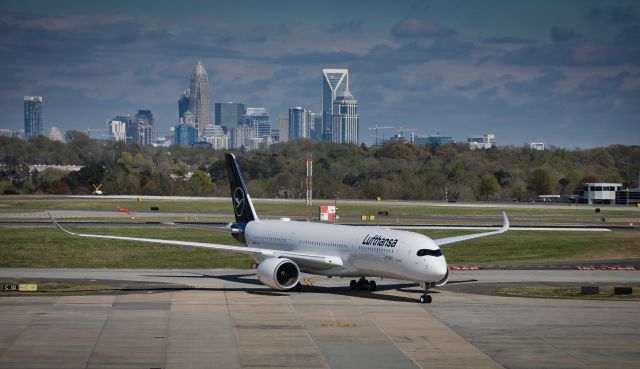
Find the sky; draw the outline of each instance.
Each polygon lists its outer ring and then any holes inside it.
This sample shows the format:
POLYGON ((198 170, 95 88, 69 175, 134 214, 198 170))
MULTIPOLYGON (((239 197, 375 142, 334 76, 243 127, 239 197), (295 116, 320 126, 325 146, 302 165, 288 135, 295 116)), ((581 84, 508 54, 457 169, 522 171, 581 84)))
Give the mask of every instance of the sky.
MULTIPOLYGON (((277 127, 278 115, 297 105, 320 113, 322 109, 322 68, 349 68, 350 90, 359 103, 360 142, 373 143, 375 126, 392 126, 421 136, 443 134, 465 142, 467 135, 495 133, 498 145, 522 145, 528 141, 568 148, 584 148, 621 144, 640 145, 640 4, 636 1, 525 1, 511 0, 457 1, 349 1, 245 1, 59 1, 0 0, 0 128, 23 129, 23 96, 43 96, 45 134, 52 125, 64 130, 105 129, 107 120, 122 113, 134 115, 140 109, 151 109, 161 134, 177 123, 179 94, 188 87, 190 75, 198 60, 203 62, 209 74, 211 102, 243 102, 249 107, 266 107, 277 127)), ((394 134, 390 128, 380 134, 394 134)))

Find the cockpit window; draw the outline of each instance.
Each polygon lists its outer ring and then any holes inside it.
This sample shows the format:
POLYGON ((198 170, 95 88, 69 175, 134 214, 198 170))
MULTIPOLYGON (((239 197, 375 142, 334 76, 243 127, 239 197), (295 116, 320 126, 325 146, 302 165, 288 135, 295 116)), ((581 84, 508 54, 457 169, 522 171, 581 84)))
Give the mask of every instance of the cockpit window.
POLYGON ((417 251, 417 256, 433 256, 438 257, 443 255, 441 250, 439 249, 434 250, 428 249, 421 249, 417 251))

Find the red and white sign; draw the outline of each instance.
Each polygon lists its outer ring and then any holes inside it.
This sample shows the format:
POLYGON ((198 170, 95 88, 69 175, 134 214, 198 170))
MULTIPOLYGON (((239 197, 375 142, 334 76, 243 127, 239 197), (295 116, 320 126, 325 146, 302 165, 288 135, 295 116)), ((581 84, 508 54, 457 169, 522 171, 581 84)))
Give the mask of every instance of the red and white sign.
POLYGON ((463 266, 449 265, 449 269, 452 270, 479 270, 482 268, 479 266, 463 266))
POLYGON ((600 265, 596 266, 576 266, 577 271, 578 270, 635 270, 637 269, 633 266, 603 266, 600 265))
POLYGON ((336 206, 322 205, 319 207, 320 213, 319 220, 322 221, 335 221, 336 219, 336 206))

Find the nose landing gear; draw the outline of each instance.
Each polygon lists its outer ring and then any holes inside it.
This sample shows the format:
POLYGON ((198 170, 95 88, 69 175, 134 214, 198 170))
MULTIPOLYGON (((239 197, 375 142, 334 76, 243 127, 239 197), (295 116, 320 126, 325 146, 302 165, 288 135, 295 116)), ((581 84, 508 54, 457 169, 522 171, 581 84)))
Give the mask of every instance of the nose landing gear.
POLYGON ((423 282, 421 283, 420 283, 424 290, 424 294, 420 296, 419 301, 419 302, 423 304, 427 303, 428 304, 432 302, 432 298, 429 292, 430 284, 423 282))
POLYGON ((376 282, 372 280, 371 281, 367 280, 366 279, 365 277, 361 277, 358 281, 354 280, 350 280, 350 288, 351 290, 362 289, 371 291, 375 291, 377 287, 376 282))

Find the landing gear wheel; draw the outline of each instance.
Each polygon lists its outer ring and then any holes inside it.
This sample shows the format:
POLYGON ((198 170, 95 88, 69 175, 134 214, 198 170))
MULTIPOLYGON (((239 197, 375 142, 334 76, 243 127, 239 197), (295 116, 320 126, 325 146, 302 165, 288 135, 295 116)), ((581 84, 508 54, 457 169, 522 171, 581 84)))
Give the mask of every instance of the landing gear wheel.
POLYGON ((369 291, 375 291, 377 286, 375 281, 370 281, 368 287, 369 291))
POLYGON ((432 301, 432 297, 429 295, 421 295, 420 298, 420 303, 425 304, 430 304, 432 301))
POLYGON ((357 287, 357 282, 355 280, 351 280, 350 283, 350 288, 351 290, 355 290, 357 287))

